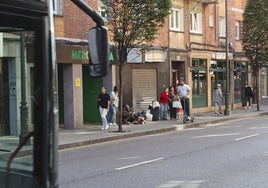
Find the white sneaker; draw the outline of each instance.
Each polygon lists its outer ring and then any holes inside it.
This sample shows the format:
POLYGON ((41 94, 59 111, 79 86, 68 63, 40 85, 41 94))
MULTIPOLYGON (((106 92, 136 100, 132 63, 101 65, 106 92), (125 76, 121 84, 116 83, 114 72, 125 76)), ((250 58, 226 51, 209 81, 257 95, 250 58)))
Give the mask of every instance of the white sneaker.
POLYGON ((249 106, 248 109, 251 109, 251 106, 249 106))
POLYGON ((118 124, 117 123, 113 123, 112 125, 117 126, 118 124))

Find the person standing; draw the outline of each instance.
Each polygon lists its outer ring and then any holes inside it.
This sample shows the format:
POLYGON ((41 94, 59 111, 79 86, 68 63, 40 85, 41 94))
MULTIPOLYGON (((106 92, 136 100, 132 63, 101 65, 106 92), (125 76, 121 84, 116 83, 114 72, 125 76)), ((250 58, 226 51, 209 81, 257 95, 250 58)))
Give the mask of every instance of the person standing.
POLYGON ((107 121, 106 116, 109 110, 110 102, 110 98, 109 93, 108 95, 105 87, 103 87, 101 88, 101 92, 98 97, 98 99, 97 97, 99 110, 101 116, 102 122, 102 128, 100 129, 104 130, 107 130, 109 127, 109 125, 107 121))
POLYGON ((190 116, 189 99, 190 99, 190 86, 186 84, 185 84, 184 80, 180 80, 179 86, 177 88, 177 92, 181 100, 182 107, 184 111, 184 113, 188 116, 190 116))
POLYGON ((255 96, 254 95, 252 88, 247 84, 249 83, 245 83, 244 85, 244 89, 245 99, 244 109, 247 109, 245 108, 251 109, 251 98, 255 96))
POLYGON ((215 114, 218 115, 222 115, 222 110, 221 108, 223 100, 222 92, 221 88, 221 84, 217 84, 217 87, 214 89, 213 94, 213 101, 215 105, 215 114))
POLYGON ((169 98, 169 89, 167 88, 163 90, 160 96, 160 119, 163 120, 167 120, 167 113, 169 98))
POLYGON ((117 125, 116 122, 116 111, 118 107, 119 99, 118 94, 118 90, 117 86, 114 86, 114 89, 111 91, 110 96, 110 108, 109 112, 107 116, 108 116, 108 121, 109 125, 117 125))
POLYGON ((174 88, 173 86, 170 86, 169 91, 169 105, 170 119, 176 119, 176 113, 177 115, 176 109, 177 108, 173 107, 173 102, 176 101, 176 97, 177 99, 174 88))

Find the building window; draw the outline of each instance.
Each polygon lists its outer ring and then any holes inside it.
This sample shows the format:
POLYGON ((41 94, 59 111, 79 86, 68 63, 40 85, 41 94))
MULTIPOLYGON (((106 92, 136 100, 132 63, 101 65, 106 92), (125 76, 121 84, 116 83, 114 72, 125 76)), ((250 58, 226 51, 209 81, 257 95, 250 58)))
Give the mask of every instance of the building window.
POLYGON ((209 19, 209 25, 210 27, 214 27, 214 14, 210 14, 209 19))
POLYGON ((105 8, 103 7, 99 7, 99 10, 98 11, 100 15, 104 18, 107 18, 107 13, 105 12, 105 8))
POLYGON ((226 37, 226 21, 225 17, 220 17, 219 24, 219 36, 222 37, 226 37))
POLYGON ((190 32, 195 33, 202 33, 202 13, 191 12, 190 15, 190 32))
POLYGON ((54 14, 61 15, 62 15, 62 0, 53 0, 53 10, 54 14))
POLYGON ((99 6, 98 11, 98 12, 105 21, 110 21, 111 20, 111 16, 107 11, 107 9, 110 7, 108 7, 102 3, 103 2, 99 0, 98 8, 99 6))
POLYGON ((240 24, 241 26, 240 21, 236 21, 235 27, 236 31, 236 40, 240 40, 240 24))
POLYGON ((183 31, 184 25, 183 17, 184 13, 183 15, 183 10, 182 8, 180 9, 172 9, 170 15, 170 30, 179 31, 183 31))

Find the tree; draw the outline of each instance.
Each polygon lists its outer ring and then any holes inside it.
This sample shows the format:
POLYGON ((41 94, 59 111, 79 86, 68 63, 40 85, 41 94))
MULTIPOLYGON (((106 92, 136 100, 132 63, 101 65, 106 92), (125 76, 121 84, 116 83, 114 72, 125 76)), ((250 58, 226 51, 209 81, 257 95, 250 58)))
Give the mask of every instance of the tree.
POLYGON ((126 64, 127 59, 127 55, 131 48, 139 46, 144 46, 141 44, 145 44, 151 42, 156 38, 159 28, 163 26, 169 13, 171 5, 171 0, 106 0, 102 0, 102 2, 105 6, 108 22, 108 27, 113 35, 113 40, 116 46, 118 51, 119 67, 119 91, 120 95, 119 106, 119 118, 120 118, 118 131, 121 132, 122 130, 122 73, 123 65, 126 64))
POLYGON ((249 64, 255 78, 256 88, 257 110, 258 112, 260 109, 260 76, 261 76, 260 72, 263 66, 268 64, 268 16, 267 18, 268 12, 268 0, 248 0, 243 16, 244 17, 243 22, 242 36, 243 48, 247 57, 250 59, 249 64))

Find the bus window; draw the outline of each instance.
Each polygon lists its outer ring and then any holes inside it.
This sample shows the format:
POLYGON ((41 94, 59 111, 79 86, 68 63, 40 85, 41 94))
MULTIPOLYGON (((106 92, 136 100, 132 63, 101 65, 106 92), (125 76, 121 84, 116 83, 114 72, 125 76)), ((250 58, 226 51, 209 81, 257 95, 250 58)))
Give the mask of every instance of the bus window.
POLYGON ((33 93, 34 89, 33 86, 34 76, 31 72, 34 68, 34 62, 32 58, 30 58, 32 55, 31 46, 33 45, 35 36, 34 32, 22 32, 13 30, 12 32, 1 32, 0 36, 2 43, 2 56, 0 59, 0 178, 1 186, 6 187, 32 187, 33 167, 33 146, 34 140, 33 133, 34 125, 33 116, 34 106, 36 101, 33 93))

